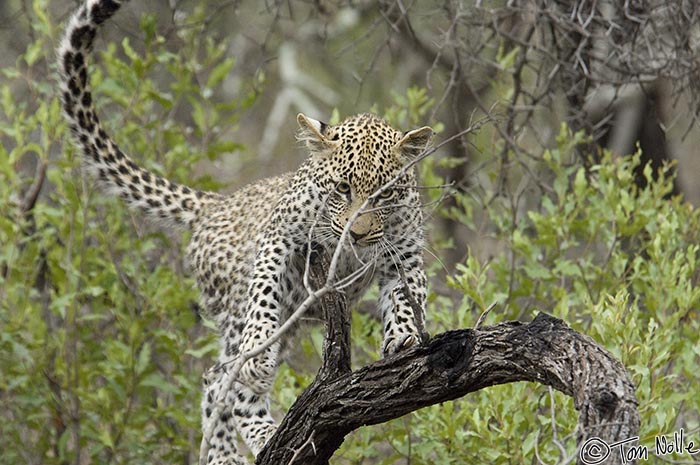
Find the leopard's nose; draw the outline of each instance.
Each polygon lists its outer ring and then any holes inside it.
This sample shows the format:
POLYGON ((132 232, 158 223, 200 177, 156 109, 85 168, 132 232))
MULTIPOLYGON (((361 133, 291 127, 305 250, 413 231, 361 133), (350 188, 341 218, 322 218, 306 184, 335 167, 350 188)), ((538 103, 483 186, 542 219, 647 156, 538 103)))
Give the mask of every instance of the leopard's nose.
POLYGON ((359 242, 361 239, 365 238, 368 234, 368 232, 364 232, 358 233, 352 230, 349 231, 352 238, 355 242, 359 242))

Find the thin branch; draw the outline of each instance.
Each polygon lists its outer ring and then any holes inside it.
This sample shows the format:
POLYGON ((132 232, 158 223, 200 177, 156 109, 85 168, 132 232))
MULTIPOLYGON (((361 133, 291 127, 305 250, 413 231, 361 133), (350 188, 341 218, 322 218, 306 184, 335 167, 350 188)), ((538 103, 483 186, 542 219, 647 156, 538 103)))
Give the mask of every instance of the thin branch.
POLYGON ((33 182, 29 189, 24 196, 20 206, 22 213, 26 214, 31 211, 34 207, 41 191, 45 178, 47 166, 47 162, 42 160, 38 160, 33 182))
POLYGON ((288 465, 292 465, 296 460, 300 454, 306 447, 310 445, 313 449, 314 455, 315 453, 315 446, 313 442, 313 440, 315 432, 313 431, 312 431, 307 440, 299 449, 295 450, 294 454, 288 463, 288 465))

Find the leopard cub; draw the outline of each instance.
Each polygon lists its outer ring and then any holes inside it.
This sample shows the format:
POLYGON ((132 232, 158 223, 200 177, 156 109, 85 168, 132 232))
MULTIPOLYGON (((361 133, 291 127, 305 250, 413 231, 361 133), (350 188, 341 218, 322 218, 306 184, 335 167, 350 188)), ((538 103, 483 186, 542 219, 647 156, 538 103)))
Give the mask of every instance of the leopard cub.
MULTIPOLYGON (((309 294, 303 284, 307 244, 326 249, 331 255, 340 246, 336 275, 350 303, 357 300, 375 278, 379 285, 379 305, 383 321, 383 355, 389 355, 419 342, 423 333, 422 324, 426 298, 426 280, 423 264, 423 224, 415 171, 404 167, 424 150, 434 133, 428 126, 407 132, 397 131, 377 116, 370 114, 355 115, 334 126, 298 114, 299 138, 309 151, 309 158, 294 172, 256 182, 226 196, 178 185, 140 167, 116 145, 99 122, 88 82, 88 58, 98 27, 118 10, 123 2, 116 0, 86 0, 69 21, 58 55, 64 112, 88 169, 105 189, 167 227, 191 230, 186 259, 195 275, 206 314, 216 322, 222 340, 218 366, 228 366, 237 356, 255 349, 270 337, 309 294)), ((256 456, 277 427, 269 411, 268 395, 276 373, 281 340, 244 364, 235 383, 228 383, 224 370, 210 370, 203 397, 203 431, 212 433, 204 439, 208 444, 208 463, 244 464, 236 449, 237 432, 256 456), (218 399, 224 399, 225 409, 216 409, 218 399)))

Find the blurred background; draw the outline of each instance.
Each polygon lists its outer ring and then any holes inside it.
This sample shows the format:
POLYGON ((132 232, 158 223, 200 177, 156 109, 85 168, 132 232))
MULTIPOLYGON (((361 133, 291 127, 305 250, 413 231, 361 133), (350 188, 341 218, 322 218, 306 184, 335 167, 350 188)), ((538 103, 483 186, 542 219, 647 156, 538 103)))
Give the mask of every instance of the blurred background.
MULTIPOLYGON (((537 310, 551 313, 590 336, 624 362, 639 390, 643 445, 681 428, 700 440, 698 406, 698 238, 698 117, 700 90, 700 5, 688 0, 340 1, 158 1, 128 3, 98 34, 91 75, 100 118, 123 149, 144 167, 194 187, 229 192, 253 180, 295 169, 306 156, 295 140, 297 112, 331 123, 370 110, 404 131, 429 124, 436 129, 436 152, 420 164, 430 242, 426 252, 431 283, 429 327, 432 332, 473 325, 489 304, 497 303, 486 323, 532 318, 537 310)), ((79 2, 64 0, 6 0, 0 3, 0 412, 0 463, 196 463, 198 443, 200 375, 216 356, 217 339, 199 315, 197 295, 181 258, 186 238, 160 230, 101 194, 81 174, 79 155, 70 143, 57 98, 54 55, 63 26, 79 2)), ((576 460, 576 411, 572 400, 541 385, 520 384, 494 388, 353 434, 339 452, 336 463, 570 463, 576 460)), ((314 375, 323 334, 316 328, 298 336, 303 341, 282 366, 275 391, 279 417, 314 375)), ((376 358, 381 337, 371 294, 352 317, 356 367, 376 358)))

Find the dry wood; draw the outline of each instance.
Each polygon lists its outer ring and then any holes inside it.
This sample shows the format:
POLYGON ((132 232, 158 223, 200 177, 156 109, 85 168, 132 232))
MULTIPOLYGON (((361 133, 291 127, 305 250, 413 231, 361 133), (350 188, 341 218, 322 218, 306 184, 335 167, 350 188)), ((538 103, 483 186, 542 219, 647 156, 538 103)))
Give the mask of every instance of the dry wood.
MULTIPOLYGON (((591 437, 598 437, 609 444, 637 435, 640 423, 634 389, 622 364, 587 336, 577 333, 560 320, 541 312, 531 323, 507 322, 477 329, 461 329, 438 334, 423 345, 350 372, 349 327, 345 303, 339 293, 325 295, 322 303, 329 329, 324 348, 324 362, 315 381, 300 395, 256 461, 257 465, 302 464, 326 464, 348 433, 361 426, 385 422, 426 406, 454 399, 490 386, 518 381, 532 381, 547 385, 573 397, 575 407, 579 412, 579 445, 591 437)), ((313 282, 324 282, 318 267, 322 267, 323 258, 314 263, 313 282)), ((621 463, 619 457, 612 453, 605 463, 621 463)))

